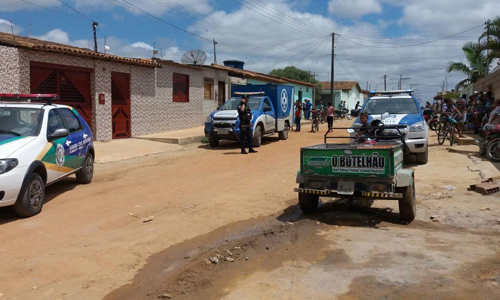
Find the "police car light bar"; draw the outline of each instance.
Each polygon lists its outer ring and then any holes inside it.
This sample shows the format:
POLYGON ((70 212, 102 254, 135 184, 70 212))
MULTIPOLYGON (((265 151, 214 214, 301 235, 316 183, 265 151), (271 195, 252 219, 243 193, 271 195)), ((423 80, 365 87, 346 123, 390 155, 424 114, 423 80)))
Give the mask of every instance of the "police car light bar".
POLYGON ((0 101, 24 101, 31 100, 35 102, 46 102, 47 105, 49 105, 55 100, 59 100, 59 95, 57 94, 0 94, 0 101))
POLYGON ((408 94, 412 95, 414 91, 410 89, 408 90, 401 90, 383 91, 370 91, 370 94, 379 94, 384 95, 401 94, 408 94))
POLYGON ((262 91, 258 92, 236 92, 233 94, 238 95, 263 95, 266 93, 262 91))

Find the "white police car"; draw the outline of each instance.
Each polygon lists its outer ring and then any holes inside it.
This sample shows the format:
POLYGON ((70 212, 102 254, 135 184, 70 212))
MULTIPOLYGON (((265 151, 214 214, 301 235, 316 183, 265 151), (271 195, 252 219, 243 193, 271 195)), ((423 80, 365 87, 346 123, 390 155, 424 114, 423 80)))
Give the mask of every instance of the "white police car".
MULTIPOLYGON (((428 162, 428 127, 423 116, 418 100, 413 95, 413 91, 409 90, 399 90, 395 91, 370 92, 370 97, 364 103, 361 112, 366 112, 369 116, 368 122, 370 123, 373 120, 381 120, 384 125, 406 125, 406 128, 399 130, 404 135, 405 147, 405 154, 414 154, 418 163, 425 164, 428 162)), ((352 127, 361 126, 359 115, 352 127)), ((394 134, 396 130, 387 130, 389 134, 394 134)))
POLYGON ((33 216, 41 212, 45 197, 45 187, 65 177, 75 173, 79 182, 87 184, 91 182, 93 176, 95 152, 93 146, 91 129, 85 121, 76 110, 68 106, 51 104, 51 100, 57 99, 57 95, 14 95, 0 94, 0 101, 10 100, 10 102, 0 102, 0 207, 13 205, 18 215, 26 217, 33 216), (35 101, 48 101, 45 103, 23 103, 18 101, 28 99, 35 101))

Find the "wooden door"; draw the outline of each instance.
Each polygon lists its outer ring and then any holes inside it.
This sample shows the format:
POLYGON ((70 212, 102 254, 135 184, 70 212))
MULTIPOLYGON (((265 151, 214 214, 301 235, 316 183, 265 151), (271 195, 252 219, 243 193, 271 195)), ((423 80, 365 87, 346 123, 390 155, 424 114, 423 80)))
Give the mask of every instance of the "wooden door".
POLYGON ((218 107, 222 105, 226 100, 225 82, 219 81, 218 84, 218 107))
POLYGON ((30 71, 30 89, 32 94, 58 94, 60 98, 56 103, 67 105, 74 107, 91 128, 91 123, 92 119, 91 114, 92 109, 91 94, 91 80, 90 75, 92 70, 88 69, 52 64, 41 63, 35 62, 31 62, 30 71))
POLYGON ((130 92, 130 75, 125 73, 112 72, 111 77, 111 83, 112 119, 112 135, 113 139, 125 138, 129 138, 131 135, 130 92))

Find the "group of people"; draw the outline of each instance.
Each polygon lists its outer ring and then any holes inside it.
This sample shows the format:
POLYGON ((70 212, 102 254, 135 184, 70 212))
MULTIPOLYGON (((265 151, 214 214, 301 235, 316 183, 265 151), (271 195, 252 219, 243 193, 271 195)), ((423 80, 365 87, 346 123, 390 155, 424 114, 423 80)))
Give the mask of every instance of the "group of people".
POLYGON ((463 130, 466 123, 473 124, 476 132, 481 128, 482 121, 486 116, 486 124, 491 124, 493 125, 500 124, 500 99, 494 99, 491 92, 483 93, 484 92, 477 93, 477 92, 467 98, 467 94, 463 94, 460 100, 455 102, 450 99, 445 99, 440 108, 438 104, 431 105, 428 101, 423 109, 424 115, 428 116, 435 112, 441 113, 440 121, 444 123, 450 121, 458 126, 458 132, 460 137, 462 137, 461 133, 463 130))
POLYGON ((328 127, 329 129, 333 127, 333 122, 335 114, 335 110, 331 103, 328 103, 326 109, 323 104, 319 103, 315 106, 313 106, 308 99, 305 103, 301 103, 300 100, 296 100, 294 107, 294 117, 295 131, 300 133, 301 129, 301 119, 304 114, 305 119, 309 120, 312 113, 312 119, 319 119, 325 116, 328 123, 328 127))

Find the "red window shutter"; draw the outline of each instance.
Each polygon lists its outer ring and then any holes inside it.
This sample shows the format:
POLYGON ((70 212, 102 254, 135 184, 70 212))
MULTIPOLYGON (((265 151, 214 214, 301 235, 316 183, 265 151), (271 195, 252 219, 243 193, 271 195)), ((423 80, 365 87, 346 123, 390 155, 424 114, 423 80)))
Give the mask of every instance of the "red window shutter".
POLYGON ((173 102, 189 102, 189 75, 174 73, 173 76, 173 102))

